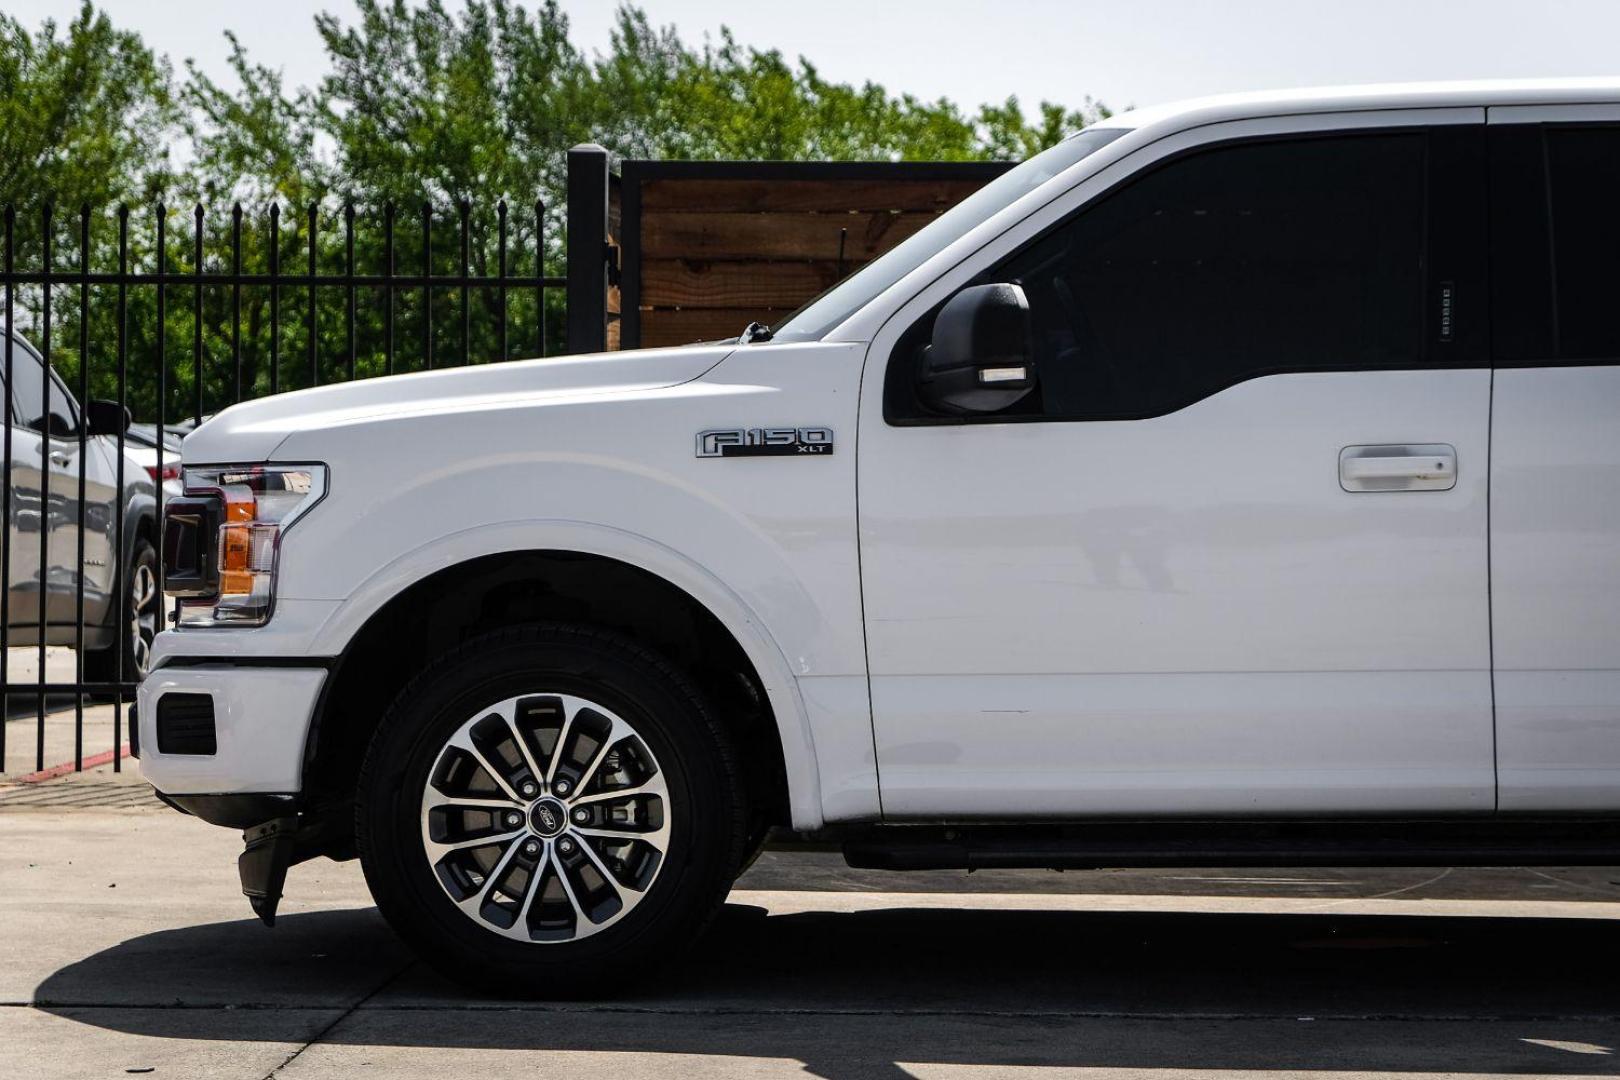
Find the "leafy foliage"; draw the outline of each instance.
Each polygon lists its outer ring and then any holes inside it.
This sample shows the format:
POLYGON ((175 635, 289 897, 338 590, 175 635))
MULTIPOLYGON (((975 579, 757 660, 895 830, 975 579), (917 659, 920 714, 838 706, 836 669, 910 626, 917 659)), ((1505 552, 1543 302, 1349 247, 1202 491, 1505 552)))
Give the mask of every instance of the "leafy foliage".
MULTIPOLYGON (((561 268, 566 148, 597 141, 617 156, 659 158, 962 160, 1023 158, 1108 113, 1088 98, 1076 110, 1043 101, 1030 119, 1015 97, 968 112, 954 103, 826 79, 810 61, 742 45, 727 29, 696 47, 634 6, 621 6, 607 52, 587 56, 569 38, 568 21, 553 0, 530 9, 510 0, 470 0, 452 13, 441 0, 360 0, 354 22, 323 13, 315 22, 329 66, 318 86, 288 90, 278 72, 255 62, 235 35, 226 35, 233 86, 220 85, 189 60, 178 84, 169 63, 87 1, 65 29, 47 21, 34 32, 0 13, 0 201, 18 210, 14 236, 19 267, 40 264, 48 199, 58 207, 50 232, 57 266, 79 264, 79 206, 92 206, 90 260, 102 270, 115 264, 116 204, 129 202, 128 265, 184 273, 200 268, 265 273, 274 253, 284 270, 348 268, 346 204, 354 206, 354 269, 378 274, 389 264, 382 222, 395 218, 397 266, 421 269, 425 219, 435 273, 445 273, 459 257, 463 212, 473 272, 493 274, 501 250, 496 201, 505 199, 508 266, 514 274, 561 268), (233 210, 241 215, 240 253, 233 248, 233 210), (158 218, 167 231, 159 263, 158 218)), ((128 294, 133 405, 142 416, 157 412, 157 358, 165 360, 167 416, 182 416, 249 395, 348 376, 349 324, 340 296, 307 301, 287 288, 272 320, 268 288, 167 287, 160 321, 156 286, 128 294), (200 333, 208 362, 196 373, 190 362, 193 333, 200 333)), ((451 363, 497 355, 501 311, 490 296, 477 298, 468 313, 470 347, 460 356, 457 300, 438 288, 428 297, 401 297, 394 324, 397 367, 420 365, 427 334, 451 363)), ((117 393, 112 350, 120 315, 109 292, 59 285, 51 292, 59 328, 52 359, 72 383, 77 378, 78 302, 83 301, 93 394, 117 393)), ((537 338, 541 302, 529 290, 514 290, 505 311, 514 350, 558 349, 563 299, 554 289, 544 296, 549 343, 537 338)), ((357 375, 393 370, 379 303, 367 303, 355 319, 353 365, 357 375)), ((44 296, 26 288, 17 294, 19 326, 38 325, 44 296)))

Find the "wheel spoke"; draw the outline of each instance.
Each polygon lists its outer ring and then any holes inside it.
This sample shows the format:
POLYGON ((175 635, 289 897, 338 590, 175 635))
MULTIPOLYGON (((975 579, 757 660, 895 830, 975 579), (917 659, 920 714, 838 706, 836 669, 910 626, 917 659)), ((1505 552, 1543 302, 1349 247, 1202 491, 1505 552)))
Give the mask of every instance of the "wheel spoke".
POLYGON ((572 800, 572 805, 577 806, 645 794, 657 795, 661 798, 667 797, 667 788, 663 781, 662 774, 658 772, 641 784, 630 787, 578 797, 572 800))
POLYGON ((576 826, 572 830, 576 835, 610 840, 620 842, 634 840, 643 841, 662 854, 667 848, 669 830, 667 823, 656 830, 645 832, 639 832, 631 830, 616 830, 607 828, 576 826))
MULTIPOLYGON (((620 895, 621 904, 625 903, 623 893, 628 892, 640 896, 646 889, 639 889, 621 882, 608 868, 598 854, 588 843, 581 842, 579 846, 596 868, 598 872, 620 895)), ((608 835, 580 829, 575 832, 581 835, 608 835)), ((661 855, 663 851, 662 846, 654 845, 661 855)), ((625 839, 622 835, 615 839, 625 839)))
POLYGON ((504 775, 499 771, 479 747, 475 744, 464 730, 451 740, 451 744, 472 755, 484 771, 490 775, 495 782, 512 802, 519 803, 524 802, 504 775))
POLYGON ((471 839, 443 842, 426 838, 425 842, 437 851, 436 855, 430 852, 430 858, 435 864, 446 855, 456 851, 499 844, 519 836, 524 830, 520 828, 496 834, 491 834, 471 839))
POLYGON ((499 859, 489 872, 482 886, 476 894, 461 901, 459 907, 488 925, 481 912, 484 904, 522 847, 518 842, 510 843, 499 859))
POLYGON ((440 791, 430 783, 424 796, 423 805, 424 812, 442 807, 455 807, 462 808, 506 811, 523 805, 520 800, 493 799, 468 796, 450 795, 440 791))
POLYGON ((149 568, 143 565, 137 568, 132 580, 131 597, 132 606, 137 613, 145 611, 147 607, 153 600, 156 594, 155 579, 149 568))
POLYGON ((593 925, 585 913, 576 896, 565 865, 558 859, 553 859, 558 878, 575 915, 575 937, 580 937, 579 931, 582 926, 593 925))
POLYGON ((538 778, 542 775, 541 771, 532 756, 526 742, 518 728, 514 712, 502 710, 502 714, 512 738, 518 749, 523 761, 531 776, 538 778))
POLYGON ((133 638, 131 652, 134 662, 136 675, 144 675, 148 668, 150 660, 150 648, 143 634, 137 629, 133 638))
POLYGON ((543 850, 539 860, 529 877, 517 916, 511 929, 516 937, 519 933, 525 940, 530 937, 527 922, 532 905, 540 892, 540 885, 546 869, 551 862, 549 848, 543 850))
POLYGON ((588 787, 598 767, 612 749, 616 745, 631 733, 627 725, 615 718, 612 723, 609 733, 581 774, 576 787, 577 791, 584 792, 588 787))
POLYGON ((563 758, 565 748, 572 731, 574 720, 580 710, 580 706, 576 704, 569 708, 565 699, 564 712, 564 720, 545 772, 545 781, 548 788, 552 785, 559 765, 563 758))

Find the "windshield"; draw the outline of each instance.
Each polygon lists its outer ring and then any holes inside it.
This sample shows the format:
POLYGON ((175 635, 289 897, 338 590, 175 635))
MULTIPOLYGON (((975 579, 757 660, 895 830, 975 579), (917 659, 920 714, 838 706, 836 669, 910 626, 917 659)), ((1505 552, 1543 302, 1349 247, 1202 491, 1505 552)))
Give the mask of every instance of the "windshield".
POLYGON ((910 272, 985 220, 1092 153, 1126 133, 1127 128, 1087 129, 1009 170, 940 216, 937 220, 806 304, 772 329, 771 341, 797 341, 818 340, 910 272))

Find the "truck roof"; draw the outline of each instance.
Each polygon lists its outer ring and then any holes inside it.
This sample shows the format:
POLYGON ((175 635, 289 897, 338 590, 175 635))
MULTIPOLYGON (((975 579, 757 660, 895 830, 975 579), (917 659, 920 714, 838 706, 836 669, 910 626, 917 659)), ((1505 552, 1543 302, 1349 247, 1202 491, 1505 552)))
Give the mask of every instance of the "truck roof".
POLYGON ((1183 126, 1285 114, 1402 109, 1620 103, 1620 76, 1586 78, 1491 80, 1444 82, 1375 84, 1227 94, 1182 100, 1123 112, 1100 122, 1094 126, 1135 129, 1167 121, 1183 126))

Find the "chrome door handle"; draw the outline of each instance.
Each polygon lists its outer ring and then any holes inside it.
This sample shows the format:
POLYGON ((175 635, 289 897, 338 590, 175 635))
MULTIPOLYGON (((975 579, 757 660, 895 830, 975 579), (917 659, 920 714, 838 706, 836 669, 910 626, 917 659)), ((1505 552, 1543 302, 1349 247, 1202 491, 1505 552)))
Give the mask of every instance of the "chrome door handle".
POLYGON ((1447 444, 1389 444, 1345 447, 1340 453, 1339 474, 1341 487, 1348 492, 1449 490, 1455 487, 1457 478, 1457 458, 1455 448, 1447 444))
POLYGON ((49 455, 50 461, 54 464, 62 467, 66 467, 72 464, 74 458, 72 452, 60 451, 52 451, 49 455))

